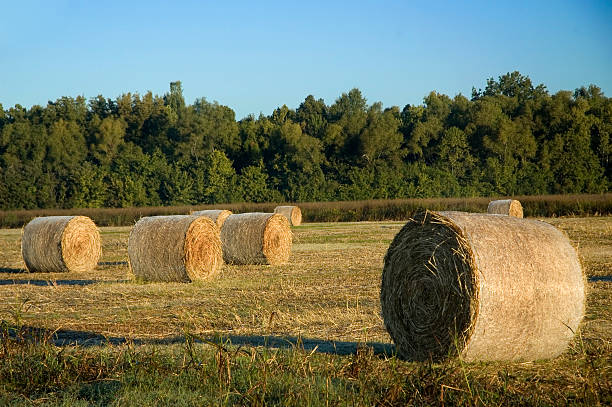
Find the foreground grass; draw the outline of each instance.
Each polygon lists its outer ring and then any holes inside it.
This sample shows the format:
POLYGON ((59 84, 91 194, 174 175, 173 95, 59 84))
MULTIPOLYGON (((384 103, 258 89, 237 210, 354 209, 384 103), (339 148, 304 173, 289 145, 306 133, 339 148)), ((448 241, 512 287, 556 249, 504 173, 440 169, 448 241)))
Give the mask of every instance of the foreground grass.
POLYGON ((444 404, 507 405, 558 405, 562 404, 609 405, 612 401, 610 378, 610 348, 603 353, 585 348, 574 348, 557 361, 516 364, 493 363, 468 365, 456 360, 441 364, 403 362, 393 357, 382 357, 366 346, 358 348, 354 354, 343 356, 307 351, 298 344, 290 349, 244 348, 221 342, 196 343, 193 337, 186 335, 183 345, 163 346, 136 346, 132 344, 88 348, 76 347, 59 348, 48 344, 3 338, 0 354, 4 362, 0 365, 0 404, 5 405, 163 405, 186 406, 211 405, 430 405, 444 404))
MULTIPOLYGON (((294 229, 294 246, 290 264, 282 266, 226 266, 214 280, 189 284, 134 284, 129 278, 126 262, 128 227, 102 228, 103 257, 96 271, 71 274, 24 274, 19 253, 19 230, 0 230, 0 321, 0 405, 362 405, 449 404, 517 405, 612 404, 612 283, 602 279, 589 281, 586 314, 579 333, 567 352, 554 360, 525 363, 462 363, 459 359, 440 364, 403 362, 394 357, 392 345, 382 323, 378 298, 383 257, 391 239, 402 225, 401 221, 330 224, 308 224, 294 229)), ((588 276, 609 277, 612 266, 612 217, 544 219, 565 231, 578 249, 588 276)))

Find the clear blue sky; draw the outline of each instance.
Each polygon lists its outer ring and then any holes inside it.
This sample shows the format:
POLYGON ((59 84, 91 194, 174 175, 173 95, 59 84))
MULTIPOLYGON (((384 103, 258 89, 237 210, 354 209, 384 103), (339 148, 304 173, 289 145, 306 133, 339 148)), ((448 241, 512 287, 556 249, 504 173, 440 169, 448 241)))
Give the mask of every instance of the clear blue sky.
POLYGON ((181 80, 188 104, 201 97, 232 107, 239 119, 250 113, 272 114, 273 109, 284 104, 296 109, 309 93, 331 105, 339 95, 357 86, 370 103, 380 101, 386 106, 422 103, 423 97, 433 90, 453 96, 460 92, 469 97, 472 86, 484 88, 487 78, 517 70, 537 84, 544 83, 551 93, 594 83, 612 97, 612 1, 480 1, 476 2, 410 1, 289 1, 273 2, 233 1, 224 6, 218 1, 21 1, 3 2, 0 12, 0 102, 6 109, 18 103, 26 107, 67 96, 91 98, 99 94, 112 98, 131 92, 160 94, 167 92, 171 81, 181 80))

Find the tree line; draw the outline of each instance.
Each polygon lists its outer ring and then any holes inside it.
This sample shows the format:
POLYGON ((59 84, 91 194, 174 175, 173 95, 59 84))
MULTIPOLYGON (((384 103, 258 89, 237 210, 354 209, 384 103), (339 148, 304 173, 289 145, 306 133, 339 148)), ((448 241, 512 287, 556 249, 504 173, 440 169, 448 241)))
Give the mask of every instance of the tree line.
POLYGON ((607 192, 611 182, 610 162, 612 125, 612 101, 596 85, 550 94, 544 85, 534 86, 527 76, 514 72, 488 79, 484 89, 473 89, 471 99, 460 94, 452 97, 433 91, 423 99, 423 104, 384 108, 381 102, 369 104, 358 88, 342 94, 331 106, 309 94, 295 111, 283 105, 267 116, 262 114, 237 120, 233 109, 199 97, 192 105, 185 104, 181 82, 171 82, 169 92, 163 95, 126 93, 114 99, 98 96, 92 99, 65 97, 28 109, 18 105, 5 110, 0 103, 0 209, 154 206, 238 202, 322 201, 430 197, 447 197, 607 192))

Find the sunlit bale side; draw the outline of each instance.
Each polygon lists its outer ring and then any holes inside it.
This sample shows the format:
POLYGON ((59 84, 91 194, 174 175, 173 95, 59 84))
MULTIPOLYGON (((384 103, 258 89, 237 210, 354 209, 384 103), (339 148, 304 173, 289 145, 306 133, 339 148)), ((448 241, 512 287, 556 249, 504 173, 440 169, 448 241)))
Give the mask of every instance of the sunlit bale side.
POLYGON ((302 216, 300 208, 296 206, 278 206, 274 209, 274 213, 280 214, 286 217, 289 221, 291 226, 299 226, 302 221, 302 216))
POLYGON ((101 247, 100 234, 98 228, 90 218, 83 216, 50 216, 46 217, 38 217, 29 222, 24 228, 22 234, 21 246, 22 256, 28 271, 33 272, 81 272, 93 270, 96 266, 101 255, 101 247))
POLYGON ((246 213, 242 214, 233 214, 227 218, 221 231, 221 238, 223 250, 223 257, 225 262, 235 264, 266 264, 275 265, 287 263, 290 255, 292 244, 292 235, 288 219, 280 214, 260 213, 246 213))
POLYGON ((210 278, 216 274, 223 263, 222 259, 221 244, 218 226, 207 217, 186 215, 174 215, 172 216, 161 216, 143 217, 134 225, 128 240, 128 252, 130 269, 136 278, 145 281, 170 282, 188 282, 210 278))
POLYGON ((492 214, 500 214, 517 217, 518 218, 523 218, 523 209, 520 201, 516 200, 496 200, 492 201, 488 204, 487 213, 492 214))
POLYGON ((438 360, 458 355, 466 361, 488 360, 532 360, 556 357, 566 349, 584 315, 585 297, 585 283, 580 263, 575 250, 562 232, 547 223, 507 216, 457 212, 427 212, 418 213, 401 229, 392 242, 385 257, 380 296, 384 323, 397 348, 399 355, 408 360, 438 360))

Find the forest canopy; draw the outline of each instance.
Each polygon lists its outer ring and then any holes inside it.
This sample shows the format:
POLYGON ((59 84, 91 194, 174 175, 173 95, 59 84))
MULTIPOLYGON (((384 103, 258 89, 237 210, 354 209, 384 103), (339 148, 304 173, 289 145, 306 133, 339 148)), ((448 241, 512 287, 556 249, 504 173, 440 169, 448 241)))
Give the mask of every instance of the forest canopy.
POLYGON ((423 99, 423 104, 384 108, 380 101, 369 104, 358 88, 340 95, 331 106, 309 94, 295 111, 283 105, 269 115, 249 116, 237 121, 233 109, 199 97, 192 105, 185 104, 181 82, 171 82, 169 92, 163 95, 126 93, 112 100, 100 95, 92 99, 65 97, 26 109, 19 105, 6 109, 0 104, 0 209, 154 206, 240 202, 319 201, 432 197, 447 197, 607 192, 612 181, 610 166, 612 123, 612 101, 596 85, 550 94, 543 84, 534 86, 528 77, 515 72, 488 79, 484 89, 473 89, 470 98, 460 94, 452 97, 433 91, 423 99))

